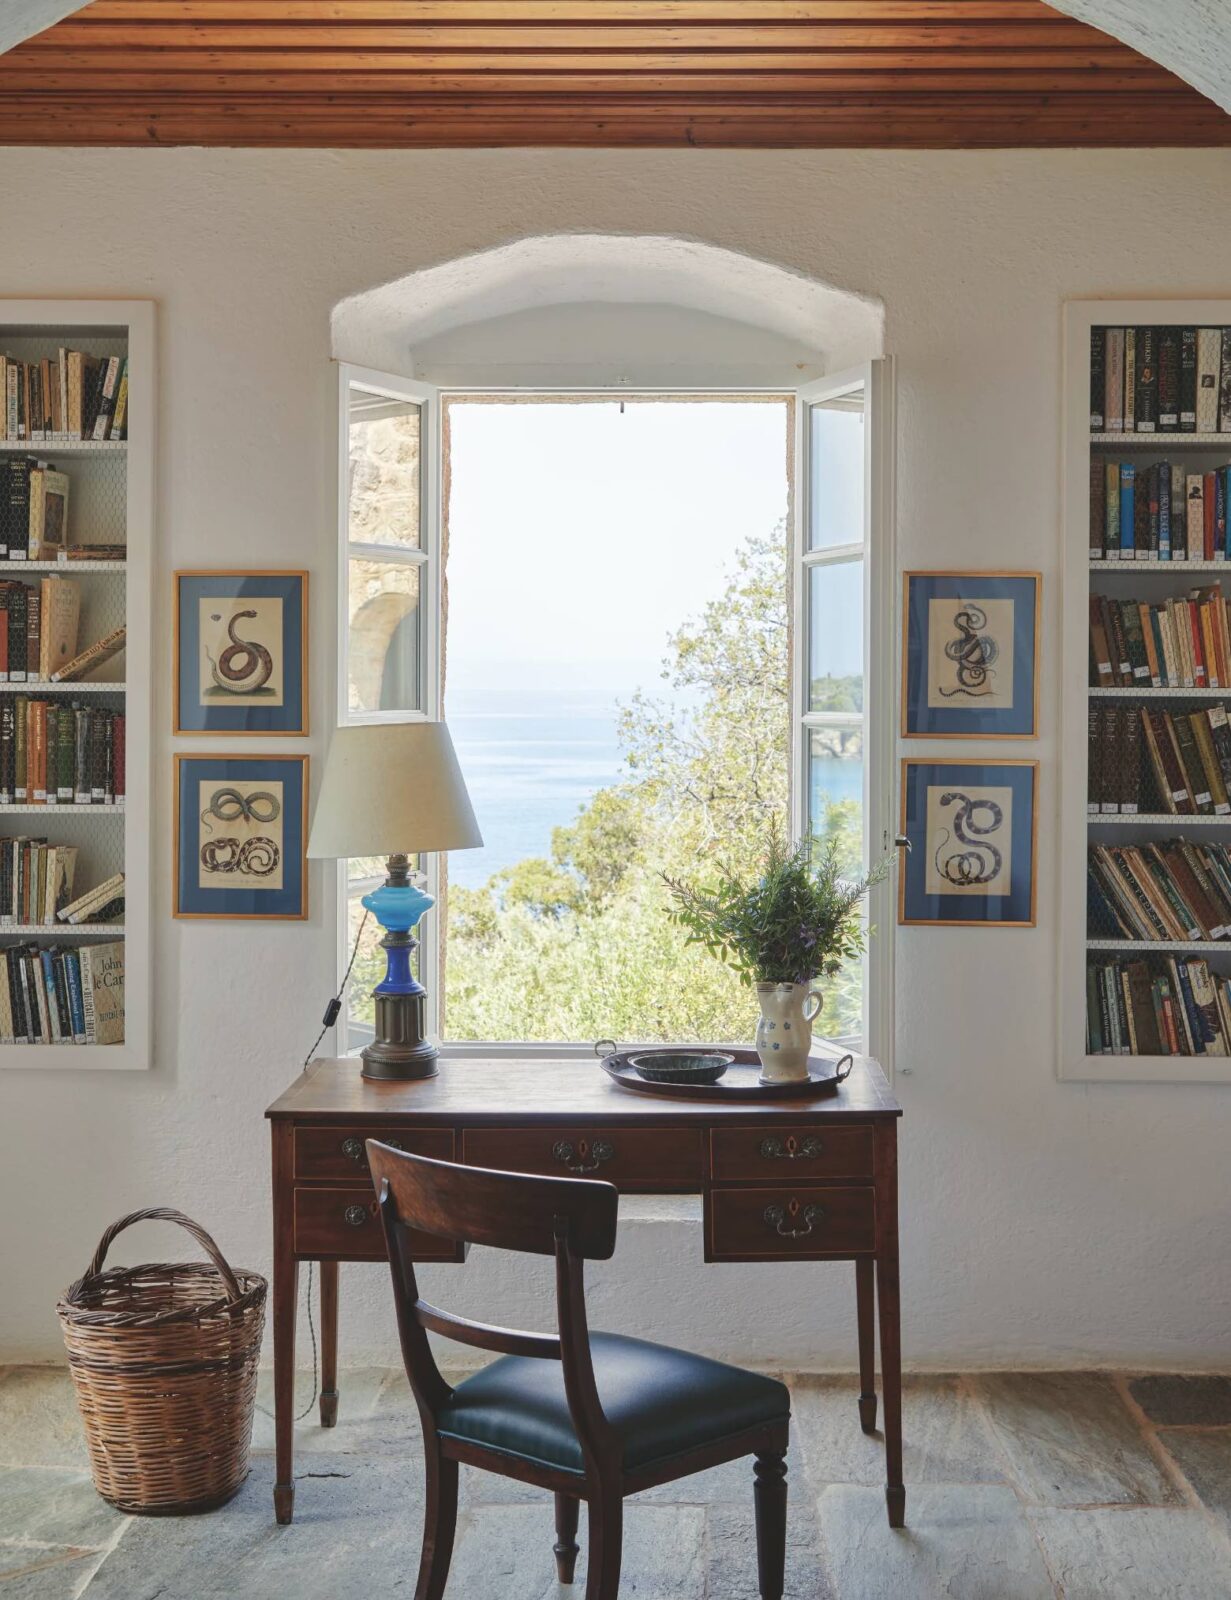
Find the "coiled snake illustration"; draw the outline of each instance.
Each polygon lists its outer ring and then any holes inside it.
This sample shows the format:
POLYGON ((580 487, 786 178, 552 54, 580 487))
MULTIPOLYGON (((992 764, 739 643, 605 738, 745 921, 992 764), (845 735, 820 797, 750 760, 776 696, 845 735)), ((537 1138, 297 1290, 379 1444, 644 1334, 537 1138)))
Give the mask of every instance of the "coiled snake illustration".
MULTIPOLYGON (((215 684, 222 690, 232 693, 252 693, 263 687, 271 677, 274 669, 273 657, 268 649, 258 642, 241 638, 236 631, 237 623, 243 619, 257 619, 258 613, 253 609, 245 609, 235 613, 227 623, 227 634, 231 642, 221 653, 216 662, 206 647, 206 652, 215 684)), ((211 615, 213 622, 221 621, 221 613, 211 615)))
MULTIPOLYGON (((204 870, 221 873, 236 872, 257 877, 270 876, 276 869, 280 859, 280 846, 272 839, 262 834, 243 841, 230 837, 204 841, 200 848, 200 859, 204 870)), ((243 820, 261 824, 271 824, 280 815, 281 803, 272 792, 257 791, 245 796, 233 787, 221 787, 212 793, 208 806, 199 814, 207 832, 212 832, 211 817, 224 824, 243 820)))
POLYGON ((992 669, 1000 653, 998 643, 989 634, 981 634, 979 630, 986 627, 988 619, 985 611, 976 604, 968 604, 954 614, 953 623, 960 636, 945 644, 944 655, 955 664, 956 687, 950 688, 940 687, 940 694, 949 698, 959 695, 978 697, 991 693, 990 679, 996 675, 992 669))
POLYGON ((995 802, 986 798, 974 799, 959 791, 947 791, 940 796, 940 805, 958 804, 953 816, 952 834, 946 829, 934 852, 935 869, 946 881, 961 887, 971 887, 992 882, 1000 872, 1003 862, 1002 852, 983 837, 971 838, 970 834, 983 836, 996 832, 1003 823, 1003 809, 995 802), (951 837, 967 848, 952 851, 942 859, 942 851, 951 837), (991 819, 981 827, 975 819, 975 812, 986 811, 991 819))

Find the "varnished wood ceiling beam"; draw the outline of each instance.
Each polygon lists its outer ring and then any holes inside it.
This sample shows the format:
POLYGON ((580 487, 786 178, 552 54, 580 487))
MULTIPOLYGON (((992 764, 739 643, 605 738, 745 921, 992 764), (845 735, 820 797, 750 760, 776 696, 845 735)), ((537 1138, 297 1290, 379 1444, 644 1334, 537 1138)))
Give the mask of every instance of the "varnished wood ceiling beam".
POLYGON ((1231 119, 1172 75, 1123 45, 1035 0, 96 0, 0 60, 0 143, 414 146, 505 144, 962 147, 996 145, 1231 143, 1231 119))

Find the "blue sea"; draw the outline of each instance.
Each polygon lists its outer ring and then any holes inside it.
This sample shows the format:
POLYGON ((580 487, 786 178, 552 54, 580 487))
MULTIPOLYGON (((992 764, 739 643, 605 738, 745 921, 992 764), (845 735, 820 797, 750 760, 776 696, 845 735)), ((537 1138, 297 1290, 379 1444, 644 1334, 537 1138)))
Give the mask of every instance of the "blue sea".
MULTIPOLYGON (((573 822, 579 810, 599 789, 621 781, 627 776, 617 735, 618 705, 631 697, 631 690, 578 690, 473 689, 449 691, 445 713, 484 841, 484 848, 451 853, 449 865, 450 882, 480 888, 493 873, 528 856, 549 856, 553 828, 573 822)), ((830 799, 858 797, 861 774, 857 762, 813 762, 813 792, 826 792, 830 799)))

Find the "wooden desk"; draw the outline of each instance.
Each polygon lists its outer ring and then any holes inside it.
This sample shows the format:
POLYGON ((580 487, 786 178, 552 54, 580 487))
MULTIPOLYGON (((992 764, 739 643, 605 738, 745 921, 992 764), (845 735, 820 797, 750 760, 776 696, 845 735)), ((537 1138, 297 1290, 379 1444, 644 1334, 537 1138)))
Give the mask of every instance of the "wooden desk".
MULTIPOLYGON (((293 1516, 293 1399, 299 1262, 321 1262, 322 1426, 332 1426, 336 1415, 338 1263, 384 1260, 383 1237, 363 1144, 370 1136, 422 1155, 492 1168, 556 1175, 585 1173, 611 1181, 624 1193, 698 1193, 703 1197, 705 1261, 855 1261, 861 1422, 868 1433, 876 1427, 874 1307, 878 1299, 889 1525, 903 1526, 897 1164, 897 1104, 877 1063, 860 1058, 837 1096, 816 1101, 722 1103, 665 1099, 621 1090, 594 1064, 585 1061, 441 1059, 439 1077, 410 1084, 363 1080, 357 1059, 314 1062, 268 1110, 272 1134, 274 1267, 273 1276, 277 1520, 287 1524, 293 1516)), ((422 1236, 416 1259, 458 1262, 462 1254, 448 1241, 422 1236)))

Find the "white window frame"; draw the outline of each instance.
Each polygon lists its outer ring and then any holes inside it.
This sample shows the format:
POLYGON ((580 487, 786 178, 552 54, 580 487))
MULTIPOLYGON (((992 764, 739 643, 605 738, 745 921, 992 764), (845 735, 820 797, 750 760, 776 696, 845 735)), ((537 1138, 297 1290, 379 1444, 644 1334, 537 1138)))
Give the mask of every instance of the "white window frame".
MULTIPOLYGON (((792 562, 792 833, 797 838, 809 824, 809 741, 811 729, 829 726, 859 727, 863 734, 863 859, 866 864, 888 855, 895 837, 895 714, 897 643, 893 500, 893 387, 890 361, 881 358, 827 377, 797 389, 794 500, 791 522, 792 562), (863 707, 860 713, 819 713, 808 711, 811 653, 808 578, 811 568, 848 563, 857 559, 863 562, 863 707), (863 524, 859 541, 808 550, 811 495, 810 407, 862 392, 864 413, 863 524)), ((892 1072, 895 905, 892 879, 886 879, 869 893, 866 916, 872 931, 863 960, 863 1037, 849 1042, 879 1060, 887 1072, 892 1072)))
MULTIPOLYGON (((337 375, 337 654, 335 678, 337 726, 362 725, 435 720, 439 718, 441 645, 441 417, 440 392, 436 387, 353 364, 339 363, 337 375), (410 401, 420 406, 420 540, 418 549, 354 542, 349 539, 349 416, 351 387, 359 387, 392 400, 410 401), (419 662, 420 708, 353 713, 349 705, 349 560, 351 556, 420 568, 419 613, 419 662)), ((336 923, 337 973, 340 980, 350 959, 348 862, 341 860, 336 867, 336 923)), ((439 944, 435 909, 418 928, 420 970, 432 974, 439 968, 439 944)), ((343 1056, 359 1048, 360 1042, 349 1039, 348 1008, 345 999, 337 1024, 337 1047, 343 1056)), ((439 900, 439 863, 434 855, 425 861, 425 888, 439 900)), ((429 1032, 435 1033, 434 996, 429 982, 429 1032)))
MULTIPOLYGON (((346 363, 339 366, 338 485, 339 530, 337 672, 339 724, 436 719, 440 713, 443 672, 441 606, 443 587, 443 411, 446 401, 520 396, 630 398, 633 392, 609 386, 529 386, 444 389, 346 363), (421 404, 424 430, 421 476, 422 533, 419 552, 394 551, 394 559, 418 559, 425 571, 421 585, 423 710, 353 714, 348 711, 348 471, 348 391, 352 384, 421 404)), ((826 721, 825 715, 804 714, 808 655, 805 567, 835 552, 805 553, 808 494, 807 414, 809 404, 865 388, 865 534, 858 548, 864 562, 864 854, 867 861, 890 850, 894 834, 895 673, 896 649, 892 503, 892 385, 890 364, 882 359, 792 391, 778 387, 637 388, 637 399, 776 397, 793 403, 794 453, 789 524, 792 638, 792 734, 791 825, 796 836, 807 823, 807 727, 826 721)), ((878 930, 865 959, 864 1049, 891 1071, 894 898, 888 882, 872 890, 868 917, 878 930)), ((447 1042, 448 1053, 457 1057, 578 1059, 592 1055, 590 1043, 447 1042)), ((438 905, 421 924, 420 959, 428 992, 426 1019, 428 1035, 439 1038, 441 970, 438 905)), ((344 972, 349 958, 347 868, 343 861, 338 868, 338 973, 344 972)), ((437 857, 426 861, 426 887, 439 901, 440 873, 437 857)), ((359 1048, 347 1039, 345 1004, 337 1027, 340 1053, 359 1048)))

